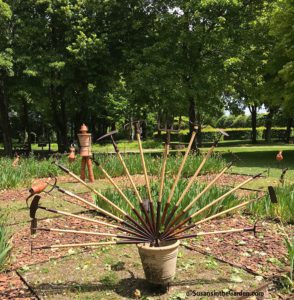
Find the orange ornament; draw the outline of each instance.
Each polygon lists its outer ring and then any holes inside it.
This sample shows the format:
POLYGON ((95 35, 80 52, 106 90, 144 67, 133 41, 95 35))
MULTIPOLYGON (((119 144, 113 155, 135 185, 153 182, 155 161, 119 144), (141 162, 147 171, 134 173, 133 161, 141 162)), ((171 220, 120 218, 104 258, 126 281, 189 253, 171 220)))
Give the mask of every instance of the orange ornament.
POLYGON ((276 156, 276 160, 278 161, 282 161, 283 159, 282 151, 279 151, 277 155, 276 156))
POLYGON ((72 163, 75 159, 75 149, 72 145, 69 150, 70 150, 70 153, 68 157, 69 162, 72 163))
POLYGON ((44 181, 41 181, 39 182, 34 185, 33 184, 29 191, 32 195, 35 194, 41 193, 41 192, 45 190, 45 189, 48 185, 48 183, 44 181))

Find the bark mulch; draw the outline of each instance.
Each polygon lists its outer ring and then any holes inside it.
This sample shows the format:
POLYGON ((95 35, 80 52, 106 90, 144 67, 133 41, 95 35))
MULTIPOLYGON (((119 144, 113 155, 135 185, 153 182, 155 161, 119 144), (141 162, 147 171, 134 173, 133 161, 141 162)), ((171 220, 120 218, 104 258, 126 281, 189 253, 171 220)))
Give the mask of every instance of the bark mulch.
MULTIPOLYGON (((282 232, 277 223, 265 221, 257 222, 257 236, 255 237, 252 232, 224 234, 202 236, 188 242, 189 245, 196 249, 214 256, 218 258, 234 264, 250 271, 266 276, 270 276, 277 275, 287 270, 286 265, 285 257, 287 253, 282 232)), ((216 219, 198 226, 198 227, 192 230, 195 232, 204 231, 211 231, 224 230, 232 228, 238 228, 253 227, 254 221, 250 217, 242 215, 235 215, 220 219, 216 219)), ((288 225, 286 228, 289 234, 293 233, 294 226, 288 225)))
MULTIPOLYGON (((206 236, 187 241, 182 241, 197 251, 206 253, 263 276, 270 276, 279 274, 285 271, 285 267, 286 263, 285 259, 286 251, 282 234, 278 224, 273 222, 264 221, 259 223, 258 233, 256 238, 251 232, 243 233, 218 235, 212 236, 206 236)), ((34 236, 30 236, 30 225, 29 223, 15 233, 13 237, 13 249, 11 263, 8 269, 13 270, 19 268, 23 268, 29 265, 38 263, 84 251, 90 251, 92 248, 86 248, 79 250, 79 248, 65 248, 50 250, 36 250, 31 253, 31 241, 36 246, 55 244, 79 243, 100 241, 102 238, 98 236, 66 234, 40 231, 34 236)), ((0 274, 0 299, 35 299, 16 273, 13 271, 0 274)), ((39 227, 48 227, 95 231, 100 232, 113 232, 113 229, 89 222, 68 217, 61 217, 59 218, 40 220, 38 224, 39 227)), ((223 229, 251 227, 254 222, 250 216, 236 215, 210 221, 194 229, 193 231, 213 231, 223 229)), ((28 189, 16 189, 0 191, 0 201, 12 201, 26 198, 28 194, 28 189)), ((243 181, 249 177, 239 175, 226 175, 217 183, 220 185, 232 185, 243 181)), ((119 184, 124 185, 128 185, 128 181, 126 177, 121 177, 116 179, 119 184)), ((143 175, 134 176, 136 183, 140 184, 144 184, 144 179, 143 175)), ((208 181, 214 176, 212 175, 200 176, 199 180, 208 181)), ((289 233, 293 232, 293 226, 289 225, 286 229, 289 233)), ((70 181, 69 177, 64 177, 60 180, 66 183, 70 181)), ((88 193, 83 195, 90 200, 92 195, 88 193)), ((97 217, 105 221, 106 219, 102 217, 97 217)), ((92 216, 88 212, 86 216, 92 216)))
POLYGON ((13 300, 20 299, 26 300, 29 299, 36 299, 25 284, 24 283, 17 274, 16 272, 9 272, 7 273, 0 273, 0 299, 4 300, 9 299, 15 299, 13 300))

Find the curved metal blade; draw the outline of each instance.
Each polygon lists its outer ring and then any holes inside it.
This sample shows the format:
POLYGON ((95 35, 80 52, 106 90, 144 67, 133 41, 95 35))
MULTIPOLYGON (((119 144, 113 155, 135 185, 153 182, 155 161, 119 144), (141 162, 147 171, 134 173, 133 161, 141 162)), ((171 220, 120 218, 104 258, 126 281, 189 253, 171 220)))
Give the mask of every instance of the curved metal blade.
POLYGON ((101 140, 105 138, 113 135, 117 133, 119 131, 115 130, 110 132, 109 132, 100 137, 95 141, 97 141, 101 140))

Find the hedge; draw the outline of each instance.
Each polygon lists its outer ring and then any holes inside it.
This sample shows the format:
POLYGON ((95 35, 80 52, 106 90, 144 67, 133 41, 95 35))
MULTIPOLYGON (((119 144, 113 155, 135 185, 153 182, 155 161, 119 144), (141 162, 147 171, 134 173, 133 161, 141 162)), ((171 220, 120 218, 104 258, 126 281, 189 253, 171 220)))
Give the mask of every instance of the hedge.
MULTIPOLYGON (((224 136, 222 140, 251 140, 252 130, 251 128, 226 128, 224 129, 230 136, 224 136)), ((202 142, 209 142, 215 140, 219 134, 217 129, 211 127, 207 127, 202 130, 202 142)), ((188 142, 189 140, 189 132, 187 128, 186 130, 182 130, 178 133, 171 133, 171 141, 188 142)), ((286 127, 273 127, 271 133, 272 139, 276 139, 283 140, 286 135, 286 127)), ((265 127, 257 127, 257 139, 264 139, 265 135, 265 127)), ((165 137, 165 133, 159 137, 157 131, 154 135, 154 139, 161 139, 165 137)), ((292 134, 294 133, 292 129, 292 134)))

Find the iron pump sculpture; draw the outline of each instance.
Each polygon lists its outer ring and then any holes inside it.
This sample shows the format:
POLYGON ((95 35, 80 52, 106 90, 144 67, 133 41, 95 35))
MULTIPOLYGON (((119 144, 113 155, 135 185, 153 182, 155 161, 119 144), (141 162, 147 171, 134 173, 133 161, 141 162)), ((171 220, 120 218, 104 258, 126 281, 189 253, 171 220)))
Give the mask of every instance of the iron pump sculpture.
MULTIPOLYGON (((161 283, 165 284, 172 280, 175 273, 179 240, 188 239, 198 236, 245 232, 256 232, 256 224, 249 228, 230 228, 226 230, 222 230, 207 232, 196 231, 192 233, 186 232, 199 225, 246 206, 262 198, 263 196, 244 201, 230 208, 206 217, 203 213, 243 186, 261 175, 257 174, 248 178, 219 197, 195 212, 189 213, 192 207, 217 181, 231 167, 231 163, 225 166, 203 189, 195 198, 190 200, 188 205, 181 211, 177 210, 204 166, 211 156, 221 137, 227 134, 221 130, 218 137, 204 156, 202 161, 188 181, 187 185, 178 199, 174 199, 175 190, 181 177, 182 171, 186 162, 193 142, 197 134, 196 127, 192 134, 166 201, 162 203, 166 172, 166 164, 169 153, 170 137, 171 132, 177 131, 170 126, 160 129, 166 131, 166 140, 163 155, 162 165, 158 175, 159 189, 157 196, 152 194, 140 135, 139 123, 136 123, 136 134, 140 156, 148 197, 147 205, 143 199, 133 179, 116 142, 114 138, 115 131, 110 132, 103 136, 99 140, 110 136, 117 157, 122 166, 137 199, 137 204, 127 196, 123 189, 119 187, 111 176, 98 161, 93 159, 94 163, 100 170, 130 208, 132 213, 128 213, 86 182, 84 176, 80 177, 56 161, 56 166, 86 187, 108 205, 116 214, 80 196, 57 185, 56 180, 53 184, 48 181, 44 186, 43 190, 39 188, 32 201, 30 207, 31 224, 33 233, 40 230, 73 234, 94 235, 99 237, 97 242, 86 243, 56 244, 45 246, 32 246, 32 250, 39 249, 50 249, 66 247, 80 247, 127 244, 137 244, 147 280, 154 283, 161 283), (68 196, 79 205, 87 205, 116 222, 103 221, 90 217, 82 216, 40 205, 40 193, 49 185, 53 189, 68 196), (116 233, 38 227, 37 224, 36 213, 38 209, 61 215, 102 225, 116 230, 116 233), (102 237, 111 237, 112 241, 98 241, 102 237), (204 216, 199 221, 193 221, 196 216, 204 216), (148 251, 154 251, 150 258, 146 257, 148 251), (154 259, 155 255, 160 255, 160 259, 154 259), (170 263, 169 269, 165 266, 170 263), (168 251, 173 251, 171 255, 168 251)), ((81 154, 86 161, 90 161, 90 150, 82 148, 81 154)), ((80 137, 89 137, 86 128, 82 125, 80 137)), ((87 143, 81 144, 83 148, 90 144, 89 138, 87 143)))

